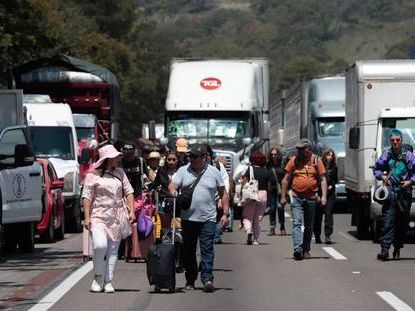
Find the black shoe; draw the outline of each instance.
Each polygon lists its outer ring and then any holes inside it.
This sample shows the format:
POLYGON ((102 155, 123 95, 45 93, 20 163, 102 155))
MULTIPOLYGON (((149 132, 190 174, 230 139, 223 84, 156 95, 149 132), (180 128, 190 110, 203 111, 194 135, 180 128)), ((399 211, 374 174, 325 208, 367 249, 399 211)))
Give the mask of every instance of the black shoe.
POLYGON ((393 252, 393 259, 396 260, 400 260, 400 250, 399 248, 395 248, 393 252))
POLYGON ((196 289, 195 288, 195 286, 193 284, 187 283, 186 284, 184 288, 184 290, 188 291, 196 289))
POLYGON ((383 261, 387 261, 389 257, 388 250, 384 249, 383 249, 380 251, 382 252, 377 255, 377 259, 383 261))
POLYGON ((251 233, 247 235, 247 243, 246 241, 247 245, 252 245, 252 233, 251 233))
POLYGON ((295 260, 303 260, 303 254, 301 250, 296 250, 293 255, 295 260))
POLYGON ((321 244, 322 242, 320 236, 316 236, 315 239, 315 243, 317 244, 321 244))

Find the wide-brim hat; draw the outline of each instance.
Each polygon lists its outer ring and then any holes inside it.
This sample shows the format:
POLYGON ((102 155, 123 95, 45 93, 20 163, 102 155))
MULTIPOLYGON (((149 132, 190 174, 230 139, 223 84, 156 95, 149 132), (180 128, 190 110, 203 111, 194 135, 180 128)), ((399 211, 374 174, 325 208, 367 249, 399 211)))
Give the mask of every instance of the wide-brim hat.
POLYGON ((103 163, 106 159, 116 158, 117 157, 122 155, 122 153, 118 152, 113 145, 105 145, 98 150, 99 154, 99 159, 95 162, 94 166, 95 168, 99 168, 103 163))

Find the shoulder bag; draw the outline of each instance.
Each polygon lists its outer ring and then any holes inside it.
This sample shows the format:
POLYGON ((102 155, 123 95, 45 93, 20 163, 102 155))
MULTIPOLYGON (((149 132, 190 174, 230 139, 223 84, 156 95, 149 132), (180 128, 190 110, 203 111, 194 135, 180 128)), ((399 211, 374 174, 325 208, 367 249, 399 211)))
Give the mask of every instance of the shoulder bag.
POLYGON ((197 178, 189 188, 181 189, 181 191, 176 200, 177 200, 177 204, 179 208, 183 210, 187 210, 190 208, 192 200, 193 193, 195 188, 196 187, 205 171, 203 171, 197 178))
POLYGON ((251 166, 250 165, 249 172, 250 172, 249 177, 250 175, 249 181, 245 183, 242 187, 242 196, 241 203, 248 203, 252 201, 259 201, 258 192, 258 180, 255 179, 253 167, 251 166))

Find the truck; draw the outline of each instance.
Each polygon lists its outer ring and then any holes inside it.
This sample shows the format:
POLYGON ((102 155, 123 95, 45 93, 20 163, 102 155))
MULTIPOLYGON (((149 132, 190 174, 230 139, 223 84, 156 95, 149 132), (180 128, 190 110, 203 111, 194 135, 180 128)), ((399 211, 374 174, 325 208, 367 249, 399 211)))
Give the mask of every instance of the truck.
POLYGON ((0 90, 0 171, 0 201, 1 205, 0 216, 0 256, 7 251, 14 251, 18 247, 20 252, 31 252, 34 248, 36 223, 41 220, 42 214, 42 195, 41 166, 35 160, 31 141, 27 125, 25 123, 23 104, 23 97, 22 90, 0 90))
POLYGON ((34 102, 24 102, 24 106, 27 111, 26 116, 30 131, 36 157, 48 159, 53 165, 59 179, 63 180, 64 184, 63 188, 65 228, 68 228, 75 232, 79 232, 82 230, 80 201, 81 191, 80 176, 78 158, 78 150, 77 135, 70 106, 66 104, 34 102))
POLYGON ((282 148, 285 155, 290 156, 294 155, 296 151, 295 144, 302 138, 308 138, 312 143, 313 152, 320 156, 326 149, 331 148, 335 153, 337 159, 338 173, 339 180, 335 190, 336 202, 346 202, 346 193, 344 177, 345 142, 344 126, 345 114, 345 78, 341 75, 325 76, 305 77, 301 80, 296 82, 288 89, 283 91, 281 98, 277 103, 270 108, 270 140, 272 145, 282 148))
POLYGON ((226 158, 226 169, 237 181, 240 171, 241 159, 249 155, 252 150, 261 150, 267 152, 269 136, 268 110, 269 102, 269 83, 268 60, 264 58, 257 58, 253 59, 175 59, 171 60, 169 84, 165 108, 165 140, 173 150, 177 139, 181 137, 186 138, 190 145, 197 143, 206 143, 210 144, 215 154, 226 158))
POLYGON ((9 88, 22 88, 25 94, 45 94, 50 96, 52 102, 59 103, 67 103, 71 108, 72 112, 78 114, 95 115, 98 127, 98 137, 96 138, 100 143, 110 139, 114 141, 118 140, 119 130, 119 89, 116 76, 108 69, 86 61, 62 54, 59 54, 52 57, 35 60, 16 67, 11 70, 9 76, 9 88))
MULTIPOLYGON (((415 60, 367 60, 355 62, 346 72, 346 149, 345 176, 348 200, 352 209, 352 225, 357 226, 357 234, 359 238, 366 237, 370 231, 375 241, 379 233, 379 225, 382 213, 381 205, 373 201, 373 194, 376 184, 373 174, 373 166, 380 155, 385 149, 390 147, 389 136, 390 129, 397 128, 403 132, 403 143, 415 147, 415 60)), ((414 200, 410 210, 410 224, 414 228, 415 212, 415 205, 414 200)))

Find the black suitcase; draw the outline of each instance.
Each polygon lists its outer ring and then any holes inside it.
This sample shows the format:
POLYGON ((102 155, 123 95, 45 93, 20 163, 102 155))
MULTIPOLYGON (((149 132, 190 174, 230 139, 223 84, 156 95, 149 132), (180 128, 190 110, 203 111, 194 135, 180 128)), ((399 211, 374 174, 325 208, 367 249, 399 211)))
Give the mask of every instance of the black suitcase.
MULTIPOLYGON (((151 246, 148 254, 147 263, 147 275, 150 285, 154 285, 154 292, 159 292, 163 289, 167 289, 171 293, 175 292, 176 280, 176 249, 174 243, 174 238, 172 238, 170 243, 162 243, 156 244, 151 246)), ((175 217, 175 209, 176 201, 174 197, 173 210, 173 220, 175 217)), ((173 226, 172 235, 174 237, 175 235, 175 226, 173 226)))

